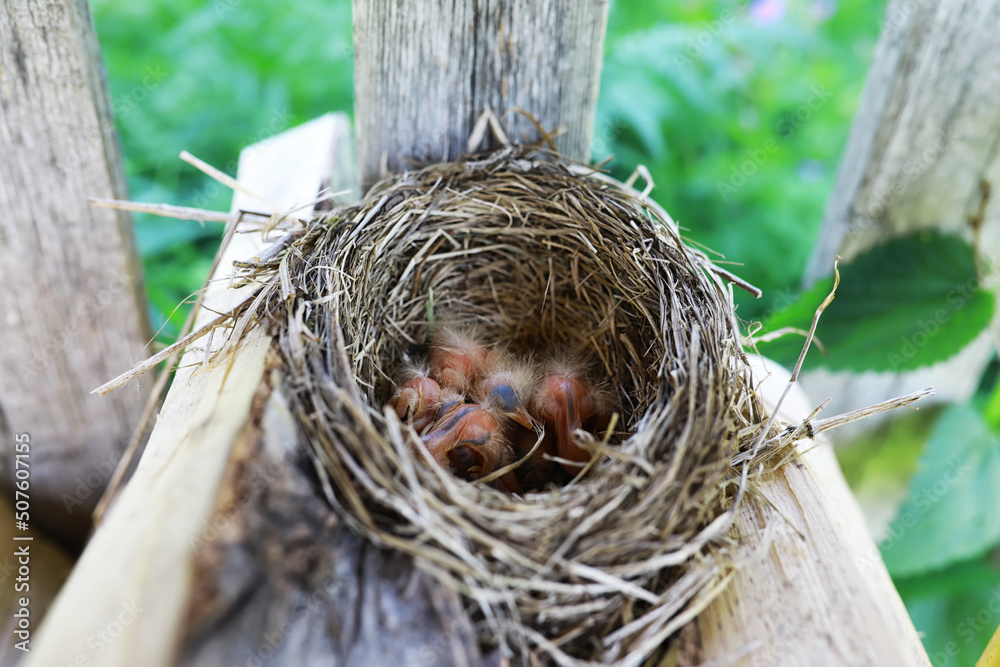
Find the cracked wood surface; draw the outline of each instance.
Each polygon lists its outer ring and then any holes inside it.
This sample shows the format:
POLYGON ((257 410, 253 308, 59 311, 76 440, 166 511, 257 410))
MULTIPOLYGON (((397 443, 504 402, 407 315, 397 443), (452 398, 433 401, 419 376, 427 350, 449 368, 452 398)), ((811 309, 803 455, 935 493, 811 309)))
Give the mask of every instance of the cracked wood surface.
MULTIPOLYGON (((104 399, 88 392, 146 356, 144 348, 149 336, 145 301, 128 213, 89 206, 88 197, 125 198, 126 192, 100 55, 87 4, 82 0, 31 1, 0 0, 0 211, 0 313, 0 419, 13 432, 29 432, 32 439, 32 520, 77 549, 90 529, 89 514, 134 429, 151 385, 148 379, 104 399)), ((10 486, 13 440, 0 442, 0 477, 10 486)))
POLYGON ((488 108, 497 114, 512 141, 528 144, 540 137, 536 128, 525 116, 502 114, 515 107, 531 113, 547 132, 563 126, 566 132, 554 140, 562 154, 578 160, 588 161, 601 71, 609 0, 484 0, 476 3, 433 1, 404 3, 391 0, 354 0, 354 14, 356 127, 363 184, 369 185, 378 179, 384 159, 390 173, 403 170, 409 161, 433 162, 453 159, 466 152, 466 143, 480 114, 488 108))

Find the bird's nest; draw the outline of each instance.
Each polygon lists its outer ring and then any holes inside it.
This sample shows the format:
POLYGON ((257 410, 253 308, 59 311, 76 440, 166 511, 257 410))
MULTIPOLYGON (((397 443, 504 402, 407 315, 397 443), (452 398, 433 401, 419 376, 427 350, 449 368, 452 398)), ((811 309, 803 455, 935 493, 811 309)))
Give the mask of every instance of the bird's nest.
MULTIPOLYGON (((263 233, 278 226, 289 233, 258 257, 234 264, 238 283, 250 284, 250 298, 97 390, 107 393, 217 329, 229 329, 228 339, 205 363, 223 362, 251 327, 266 321, 281 352, 285 394, 319 473, 320 487, 341 518, 366 540, 413 555, 420 568, 465 597, 482 643, 497 647, 513 664, 640 664, 664 650, 666 640, 712 600, 733 573, 734 560, 729 528, 743 494, 755 477, 787 460, 801 437, 915 401, 930 389, 845 415, 784 426, 767 415, 756 393, 732 301, 731 285, 741 281, 683 242, 676 224, 646 194, 538 148, 512 148, 412 171, 378 183, 359 204, 339 208, 303 224, 284 215, 264 216, 263 233), (474 326, 489 340, 502 341, 513 353, 571 355, 591 363, 620 412, 601 440, 577 430, 575 444, 596 454, 587 470, 569 483, 519 495, 457 478, 432 460, 417 433, 385 406, 404 365, 421 357, 441 324, 474 326)), ((192 213, 172 207, 105 201, 102 205, 189 217, 192 213)))
MULTIPOLYGON (((332 211, 318 220, 270 265, 277 272, 262 306, 275 319, 293 401, 301 405, 301 427, 313 449, 330 502, 357 531, 376 543, 413 554, 422 568, 472 601, 480 636, 527 665, 532 654, 561 664, 579 659, 633 665, 650 655, 705 603, 726 575, 726 513, 740 485, 740 459, 760 438, 768 418, 753 390, 726 276, 701 253, 684 244, 670 216, 644 196, 596 172, 535 150, 507 149, 498 153, 428 167, 380 182, 360 204, 332 211), (592 360, 617 396, 622 410, 613 439, 583 443, 601 453, 589 473, 567 485, 519 496, 456 478, 421 455, 420 437, 384 408, 402 363, 421 353, 442 321, 469 324, 520 352, 560 349, 592 360)), ((755 454, 759 462, 786 448, 797 434, 772 427, 755 454)), ((256 280, 264 272, 260 264, 244 269, 256 280)))
MULTIPOLYGON (((683 242, 675 222, 645 194, 538 148, 507 148, 499 152, 427 167, 379 182, 359 204, 338 208, 298 228, 254 261, 236 263, 238 275, 257 286, 255 296, 104 387, 107 392, 215 328, 232 326, 223 355, 255 322, 268 321, 286 367, 284 390, 318 469, 323 492, 345 522, 374 543, 412 554, 421 568, 466 598, 482 642, 498 646, 515 664, 596 662, 636 666, 663 649, 665 640, 706 606, 726 582, 734 567, 728 528, 740 498, 757 473, 776 467, 819 422, 784 426, 767 416, 755 391, 731 297, 733 277, 683 242), (599 441, 578 430, 578 444, 597 453, 588 472, 567 484, 517 496, 455 477, 432 461, 417 434, 384 407, 404 364, 420 356, 442 322, 474 326, 489 339, 503 341, 516 353, 560 351, 592 362, 620 410, 613 434, 599 441)), ((923 392, 826 421, 817 431, 916 400, 923 392)))

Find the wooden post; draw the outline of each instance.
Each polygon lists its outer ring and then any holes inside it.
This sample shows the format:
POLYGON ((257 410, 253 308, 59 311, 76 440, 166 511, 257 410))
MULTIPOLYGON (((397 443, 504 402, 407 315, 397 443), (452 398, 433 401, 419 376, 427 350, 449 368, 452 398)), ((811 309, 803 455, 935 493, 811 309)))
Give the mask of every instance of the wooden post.
MULTIPOLYGON (((974 242, 994 274, 1000 269, 1000 114, 1000 51, 995 46, 1000 0, 962 0, 957 2, 894 0, 889 3, 880 37, 820 231, 804 280, 807 285, 831 273, 835 254, 847 260, 889 238, 923 229, 940 229, 957 233, 974 242), (992 187, 980 222, 972 224, 984 203, 983 182, 992 187)), ((953 359, 910 373, 813 373, 803 377, 804 387, 818 397, 834 396, 830 410, 847 411, 931 384, 937 388, 937 401, 965 401, 976 390, 981 373, 995 352, 990 336, 984 333, 953 359)), ((878 419, 857 424, 858 428, 871 427, 878 419)))
MULTIPOLYGON (((819 667, 838 667, 842 665, 880 665, 921 666, 930 664, 916 631, 890 577, 828 442, 800 441, 801 458, 758 480, 736 519, 732 535, 739 540, 739 556, 744 562, 722 594, 692 623, 700 650, 699 661, 743 665, 807 665, 819 667)), ((751 357, 756 378, 763 380, 759 390, 768 408, 773 410, 787 383, 789 372, 768 360, 751 357)), ((779 417, 789 423, 800 423, 815 407, 800 388, 795 386, 779 410, 779 417)))
POLYGON ((1000 257, 1000 123, 1000 50, 995 48, 996 27, 1000 19, 1000 0, 962 0, 958 2, 892 0, 887 9, 883 28, 821 229, 806 275, 809 284, 829 273, 836 253, 846 260, 879 242, 909 231, 932 228, 953 231, 977 241, 981 251, 995 263, 1000 257), (990 197, 979 233, 970 224, 969 217, 978 212, 983 199, 981 181, 992 183, 994 196, 990 197))
POLYGON ((96 39, 86 2, 56 0, 49 2, 0 0, 0 237, 0 374, 5 379, 0 385, 0 476, 6 489, 12 488, 13 433, 29 433, 32 445, 31 520, 78 549, 90 528, 90 514, 137 422, 148 393, 148 381, 103 399, 88 392, 149 353, 143 349, 150 337, 141 280, 128 214, 89 206, 88 197, 124 198, 125 192, 116 137, 96 39))
MULTIPOLYGON (((497 114, 512 141, 526 143, 540 138, 538 128, 525 116, 510 112, 517 108, 531 113, 545 131, 564 130, 554 143, 563 154, 578 160, 588 161, 599 84, 609 0, 479 0, 475 2, 354 0, 356 120, 362 180, 366 187, 379 178, 383 168, 397 173, 411 161, 429 162, 449 160, 467 152, 467 141, 480 114, 488 108, 497 114)), ((490 139, 477 148, 496 147, 490 139)))

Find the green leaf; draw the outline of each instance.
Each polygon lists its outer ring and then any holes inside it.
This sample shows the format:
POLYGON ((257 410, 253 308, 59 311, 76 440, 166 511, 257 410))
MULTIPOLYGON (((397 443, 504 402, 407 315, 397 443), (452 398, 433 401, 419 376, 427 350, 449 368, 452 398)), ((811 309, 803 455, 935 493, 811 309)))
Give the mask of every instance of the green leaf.
POLYGON ((927 575, 894 581, 933 665, 940 667, 960 665, 974 665, 986 646, 996 626, 1000 609, 1000 569, 986 560, 966 561, 927 575))
MULTIPOLYGON (((873 371, 905 371, 933 364, 953 356, 985 329, 994 314, 994 295, 978 285, 973 248, 961 238, 935 231, 927 231, 891 240, 872 249, 841 268, 841 280, 835 299, 821 317, 815 337, 826 347, 829 356, 810 350, 808 367, 826 367, 832 370, 873 371)), ((808 330, 815 310, 832 287, 832 277, 819 283, 786 308, 764 319, 764 333, 787 327, 808 330)), ((804 341, 800 335, 789 335, 759 346, 762 353, 786 364, 794 364, 804 341)))
POLYGON ((1000 440, 985 423, 977 410, 970 405, 958 405, 947 408, 936 425, 911 483, 907 498, 890 527, 888 536, 879 545, 887 566, 894 577, 911 576, 942 568, 952 563, 980 555, 1000 543, 1000 483, 1000 440))
POLYGON ((996 432, 1000 432, 1000 377, 994 383, 991 393, 985 397, 982 408, 983 418, 988 425, 996 432))

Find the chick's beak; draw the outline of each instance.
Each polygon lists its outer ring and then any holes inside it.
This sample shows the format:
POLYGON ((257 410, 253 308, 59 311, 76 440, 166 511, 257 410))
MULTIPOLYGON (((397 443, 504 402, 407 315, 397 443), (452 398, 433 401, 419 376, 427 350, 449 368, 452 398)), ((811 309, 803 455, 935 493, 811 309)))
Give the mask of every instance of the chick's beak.
POLYGON ((515 410, 500 413, 525 429, 534 430, 534 423, 532 417, 522 406, 518 406, 515 410))
POLYGON ((567 461, 561 464, 568 472, 575 473, 590 460, 590 454, 575 444, 572 438, 573 432, 581 428, 581 410, 586 411, 589 400, 589 386, 579 378, 568 375, 554 374, 547 377, 540 386, 536 403, 540 417, 546 424, 554 429, 557 450, 560 457, 567 461))

